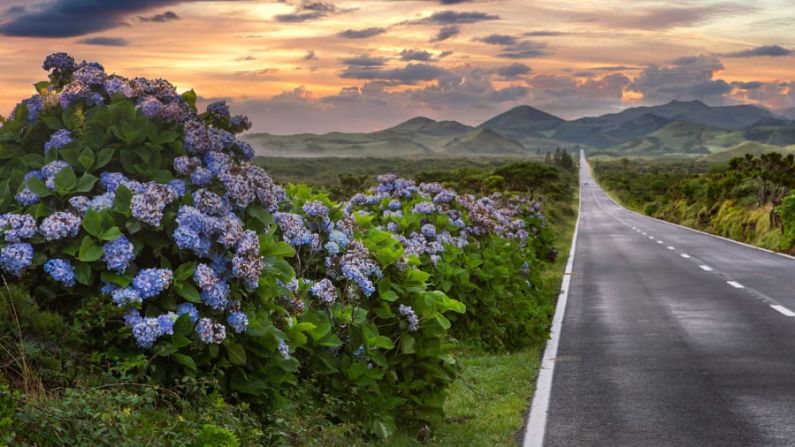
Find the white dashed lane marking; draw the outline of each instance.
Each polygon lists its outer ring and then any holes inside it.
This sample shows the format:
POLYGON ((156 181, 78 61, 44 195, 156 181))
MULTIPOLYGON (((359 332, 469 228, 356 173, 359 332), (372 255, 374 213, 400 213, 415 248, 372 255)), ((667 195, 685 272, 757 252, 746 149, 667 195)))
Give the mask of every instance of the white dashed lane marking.
POLYGON ((782 314, 788 317, 795 317, 795 312, 794 312, 787 308, 783 306, 779 305, 770 305, 770 307, 782 314))
POLYGON ((667 246, 668 249, 671 250, 675 250, 675 247, 671 246, 667 246))
POLYGON ((741 284, 735 281, 727 281, 728 284, 735 288, 736 288, 740 289, 745 287, 741 284))
POLYGON ((690 257, 690 255, 686 253, 682 253, 680 256, 686 259, 689 259, 690 257))
POLYGON ((701 265, 699 266, 702 270, 707 271, 712 271, 714 270, 710 267, 706 265, 701 265))

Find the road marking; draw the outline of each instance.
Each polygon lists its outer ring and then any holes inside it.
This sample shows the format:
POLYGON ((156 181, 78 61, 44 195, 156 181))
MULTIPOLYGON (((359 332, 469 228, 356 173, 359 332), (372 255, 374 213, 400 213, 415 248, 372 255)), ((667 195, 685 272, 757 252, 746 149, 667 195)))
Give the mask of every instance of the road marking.
POLYGON ((646 232, 642 232, 642 236, 643 234, 644 236, 648 234, 646 232))
POLYGON ((681 256, 682 257, 686 259, 689 259, 690 257, 690 255, 686 253, 682 253, 681 256))
POLYGON ((741 284, 735 281, 727 281, 728 284, 735 288, 736 288, 740 289, 745 287, 741 284))
POLYGON ((659 244, 663 244, 663 241, 659 240, 657 240, 658 245, 659 244))
POLYGON ((671 250, 675 250, 675 247, 671 246, 667 246, 668 249, 671 250))
POLYGON ((714 270, 710 267, 706 265, 700 265, 699 267, 703 270, 707 271, 711 271, 714 270))
POLYGON ((648 235, 649 239, 653 240, 655 238, 653 236, 649 236, 648 235))
POLYGON ((784 315, 788 317, 795 317, 795 312, 794 312, 787 308, 781 305, 770 305, 770 307, 784 315))
MULTIPOLYGON (((582 186, 580 189, 577 220, 572 238, 571 247, 561 286, 561 294, 559 295, 550 331, 550 337, 543 355, 536 385, 536 389, 531 406, 523 441, 523 447, 542 447, 544 442, 546 424, 550 400, 552 382, 563 320, 567 302, 574 260, 582 206, 582 186)), ((580 166, 584 166, 584 151, 580 152, 580 166)))

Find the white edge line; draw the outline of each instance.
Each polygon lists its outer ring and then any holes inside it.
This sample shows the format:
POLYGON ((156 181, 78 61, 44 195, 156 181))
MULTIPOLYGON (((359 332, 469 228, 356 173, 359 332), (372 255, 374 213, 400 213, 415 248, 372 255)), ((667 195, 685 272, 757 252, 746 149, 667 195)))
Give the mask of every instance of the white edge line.
POLYGON ((734 281, 727 281, 728 284, 735 288, 742 289, 740 288, 744 288, 744 286, 738 282, 734 281))
POLYGON ((625 207, 619 203, 605 190, 605 195, 608 199, 621 208, 640 217, 650 218, 660 222, 672 225, 694 232, 720 239, 750 248, 781 256, 795 260, 795 256, 784 253, 778 252, 739 241, 693 228, 651 216, 645 215, 625 207))
POLYGON ((703 265, 699 265, 700 268, 705 271, 713 271, 713 270, 710 266, 701 264, 703 265))
POLYGON ((787 308, 783 306, 779 305, 770 305, 770 307, 784 315, 788 317, 795 317, 795 312, 794 312, 787 308))
MULTIPOLYGON (((550 338, 547 344, 543 355, 532 403, 524 435, 522 447, 543 447, 551 391, 552 381, 562 326, 562 322, 565 312, 567 302, 580 221, 581 215, 583 190, 579 171, 578 178, 579 184, 578 213, 567 262, 561 285, 561 292, 558 299, 550 333, 550 338)), ((581 155, 580 170, 584 169, 582 161, 585 158, 581 155)))

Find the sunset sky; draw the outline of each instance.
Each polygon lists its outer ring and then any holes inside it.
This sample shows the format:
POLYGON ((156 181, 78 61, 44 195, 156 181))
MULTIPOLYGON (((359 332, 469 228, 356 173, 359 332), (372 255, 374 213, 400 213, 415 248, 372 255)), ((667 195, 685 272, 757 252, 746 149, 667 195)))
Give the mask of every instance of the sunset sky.
POLYGON ((165 77, 181 90, 196 89, 203 101, 226 99, 237 113, 248 113, 256 131, 279 133, 376 130, 418 115, 475 124, 513 106, 525 103, 566 118, 605 113, 640 104, 659 104, 675 99, 699 99, 711 105, 753 103, 777 110, 795 107, 795 3, 791 0, 757 0, 753 2, 625 0, 359 0, 315 1, 45 0, 0 0, 0 113, 6 114, 19 100, 32 94, 31 83, 46 77, 40 66, 47 53, 66 50, 76 58, 103 62, 107 71, 129 76, 165 77))

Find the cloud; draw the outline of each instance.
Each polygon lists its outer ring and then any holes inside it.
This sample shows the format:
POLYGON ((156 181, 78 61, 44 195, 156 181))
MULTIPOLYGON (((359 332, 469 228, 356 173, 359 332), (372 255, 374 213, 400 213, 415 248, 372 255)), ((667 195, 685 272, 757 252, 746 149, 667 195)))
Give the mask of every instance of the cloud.
POLYGON ((315 51, 316 50, 308 50, 304 56, 303 55, 303 60, 309 61, 314 60, 318 60, 318 57, 315 51))
POLYGON ((536 106, 548 112, 567 116, 581 116, 585 114, 601 114, 608 110, 617 110, 623 107, 622 99, 624 90, 632 82, 626 75, 615 73, 598 78, 591 78, 584 80, 578 80, 567 76, 544 74, 535 75, 527 83, 530 88, 531 103, 536 106))
POLYGON ((144 22, 152 22, 161 23, 180 20, 180 18, 177 14, 172 11, 167 11, 163 13, 150 16, 137 16, 138 20, 144 22))
POLYGON ((503 34, 492 34, 482 37, 477 37, 473 39, 473 40, 485 43, 491 45, 502 45, 500 46, 515 45, 517 42, 517 38, 514 36, 503 34))
POLYGON ((577 20, 583 22, 597 23, 611 27, 650 30, 659 30, 677 27, 697 25, 718 18, 727 16, 748 14, 757 8, 744 4, 723 2, 705 6, 684 6, 640 7, 629 9, 625 13, 620 10, 600 10, 579 12, 571 14, 577 20))
POLYGON ((123 38, 113 37, 99 37, 88 38, 76 41, 78 42, 76 43, 88 45, 107 46, 115 46, 120 47, 129 45, 129 41, 123 38))
POLYGON ((731 85, 736 88, 744 90, 754 90, 762 87, 765 85, 763 82, 757 81, 741 82, 733 82, 731 85))
POLYGON ((790 56, 794 54, 793 50, 784 48, 778 45, 764 45, 740 51, 722 54, 723 57, 734 58, 743 58, 764 56, 773 57, 790 56))
POLYGON ((73 37, 106 30, 119 26, 128 14, 179 3, 185 0, 136 0, 114 1, 80 0, 55 0, 36 4, 26 7, 21 13, 11 16, 9 20, 0 25, 0 34, 12 36, 33 37, 73 37))
POLYGON ((541 30, 539 31, 534 31, 526 32, 521 35, 531 37, 546 37, 566 35, 571 34, 566 32, 550 31, 541 30))
POLYGON ((525 64, 521 63, 515 63, 498 68, 496 71, 497 74, 504 78, 516 78, 522 75, 528 74, 533 70, 525 64))
POLYGON ((381 67, 385 65, 388 60, 387 58, 377 57, 370 56, 365 54, 360 55, 341 59, 342 62, 350 67, 381 67))
POLYGON ((713 56, 700 55, 691 57, 679 58, 664 66, 652 65, 646 66, 630 86, 629 90, 641 93, 646 103, 657 104, 674 100, 688 100, 699 99, 706 103, 718 104, 731 91, 731 87, 726 81, 719 79, 714 79, 714 74, 724 68, 720 60, 713 56))
POLYGON ((295 6, 294 12, 290 13, 274 15, 274 20, 283 23, 300 23, 320 19, 330 15, 345 13, 354 9, 338 9, 334 3, 325 1, 320 1, 304 0, 295 6))
POLYGON ((449 73, 447 70, 431 64, 423 63, 409 63, 405 67, 399 68, 382 69, 362 68, 354 66, 349 66, 340 73, 340 77, 348 79, 373 80, 378 80, 389 81, 394 83, 411 85, 423 81, 428 81, 437 80, 449 73))
POLYGON ((404 23, 411 24, 432 24, 443 25, 464 24, 468 24, 494 20, 499 20, 500 16, 477 11, 460 12, 449 10, 439 11, 433 13, 429 16, 421 19, 410 21, 404 23))
POLYGON ((242 56, 234 59, 234 61, 239 62, 244 62, 256 60, 256 57, 249 55, 245 56, 242 56))
POLYGON ((423 50, 403 49, 400 54, 400 59, 403 61, 416 61, 427 62, 433 60, 433 55, 430 51, 423 50))
POLYGON ((518 59, 532 58, 547 55, 550 53, 546 50, 547 43, 530 41, 525 40, 516 43, 516 44, 503 47, 501 52, 496 55, 501 58, 518 59))
POLYGON ((435 35, 431 37, 430 42, 439 42, 447 40, 456 36, 460 34, 460 28, 455 25, 449 25, 441 28, 435 35))
POLYGON ((337 34, 338 37, 350 39, 362 39, 372 37, 381 34, 385 33, 387 31, 385 28, 375 27, 368 28, 355 30, 353 29, 348 29, 337 34))
POLYGON ((642 68, 638 67, 620 65, 613 66, 603 66, 593 67, 589 70, 602 71, 622 71, 639 70, 642 68))

